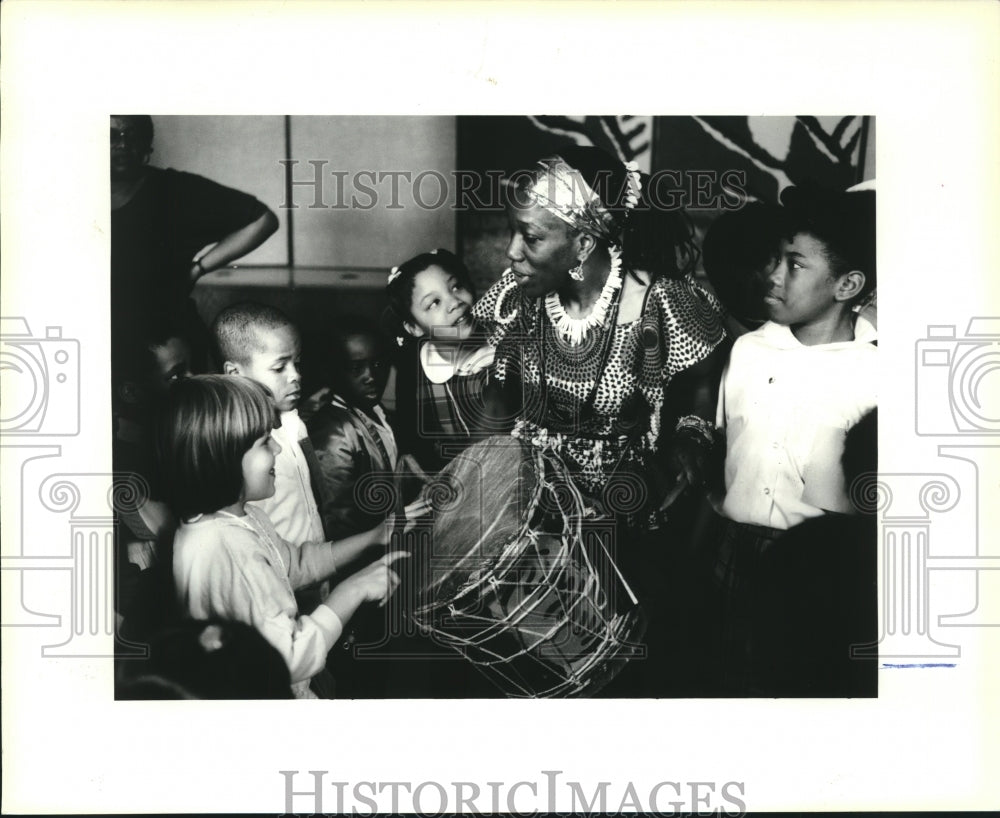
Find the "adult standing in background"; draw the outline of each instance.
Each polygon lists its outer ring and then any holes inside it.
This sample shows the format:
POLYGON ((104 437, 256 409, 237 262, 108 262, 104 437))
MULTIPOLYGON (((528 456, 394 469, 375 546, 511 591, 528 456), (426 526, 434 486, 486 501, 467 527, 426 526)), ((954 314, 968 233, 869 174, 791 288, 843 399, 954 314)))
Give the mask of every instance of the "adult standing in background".
POLYGON ((189 294, 199 278, 251 252, 276 231, 279 222, 273 212, 253 196, 224 186, 197 175, 181 171, 151 167, 148 163, 153 150, 153 121, 148 115, 112 115, 110 122, 110 155, 112 230, 111 241, 112 343, 128 343, 152 315, 165 312, 181 320, 192 344, 195 369, 203 369, 207 365, 208 335, 189 294))
POLYGON ((110 119, 111 234, 111 313, 114 434, 113 461, 116 474, 137 475, 154 488, 132 515, 125 509, 115 509, 122 536, 116 567, 119 606, 134 637, 142 633, 135 628, 152 628, 161 624, 173 591, 161 572, 164 562, 169 577, 170 558, 149 548, 136 548, 154 540, 168 549, 175 522, 156 496, 157 479, 149 459, 147 432, 135 417, 148 421, 165 381, 208 368, 210 346, 206 329, 189 294, 199 277, 252 251, 278 228, 277 216, 255 198, 196 175, 148 166, 153 140, 152 117, 113 115, 110 119))

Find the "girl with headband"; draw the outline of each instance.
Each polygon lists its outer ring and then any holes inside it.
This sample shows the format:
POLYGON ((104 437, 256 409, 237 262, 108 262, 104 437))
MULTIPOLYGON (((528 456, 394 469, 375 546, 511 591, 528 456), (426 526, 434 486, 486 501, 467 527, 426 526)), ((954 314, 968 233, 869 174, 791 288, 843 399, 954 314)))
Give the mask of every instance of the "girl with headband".
POLYGON ((388 308, 385 318, 400 347, 401 359, 397 371, 398 424, 401 450, 414 456, 424 471, 437 472, 474 440, 509 429, 510 425, 497 418, 491 380, 494 349, 485 340, 471 313, 475 299, 470 274, 460 259, 448 250, 438 249, 415 256, 391 270, 387 284, 388 308))

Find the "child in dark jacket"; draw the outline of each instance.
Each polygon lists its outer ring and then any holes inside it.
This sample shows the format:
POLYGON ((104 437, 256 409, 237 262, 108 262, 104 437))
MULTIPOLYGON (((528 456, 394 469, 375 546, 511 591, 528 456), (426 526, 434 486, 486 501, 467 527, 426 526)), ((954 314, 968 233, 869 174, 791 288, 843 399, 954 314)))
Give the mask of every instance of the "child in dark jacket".
POLYGON ((344 318, 339 321, 328 376, 333 393, 307 422, 308 433, 319 463, 323 481, 321 507, 324 528, 330 537, 343 537, 368 529, 391 510, 393 475, 398 459, 398 449, 394 432, 380 401, 386 384, 387 356, 382 338, 373 323, 360 318, 344 318))

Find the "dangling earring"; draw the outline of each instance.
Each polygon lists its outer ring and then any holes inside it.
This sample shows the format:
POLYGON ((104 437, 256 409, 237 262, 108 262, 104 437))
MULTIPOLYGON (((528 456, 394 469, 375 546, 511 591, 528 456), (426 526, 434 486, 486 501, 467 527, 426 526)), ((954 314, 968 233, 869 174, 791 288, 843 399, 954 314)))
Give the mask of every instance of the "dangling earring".
POLYGON ((584 279, 584 275, 582 265, 582 261, 575 267, 570 269, 568 273, 571 278, 576 281, 581 281, 584 279))

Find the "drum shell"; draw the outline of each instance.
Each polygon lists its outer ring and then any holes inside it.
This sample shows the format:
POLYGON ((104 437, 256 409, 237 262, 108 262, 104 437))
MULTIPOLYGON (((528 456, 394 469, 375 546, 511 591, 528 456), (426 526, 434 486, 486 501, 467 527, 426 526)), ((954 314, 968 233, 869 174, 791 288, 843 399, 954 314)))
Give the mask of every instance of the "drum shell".
MULTIPOLYGON (((524 447, 506 466, 516 465, 521 475, 527 463, 536 475, 517 530, 512 536, 508 527, 502 546, 492 542, 467 554, 437 553, 432 542, 429 548, 429 569, 417 597, 412 616, 420 628, 439 642, 460 651, 509 696, 541 697, 593 695, 618 672, 627 660, 642 651, 640 640, 646 623, 631 591, 614 562, 615 524, 607 519, 587 519, 583 501, 556 455, 524 447)), ((468 450, 466 457, 484 456, 484 463, 492 464, 488 445, 468 450)))

